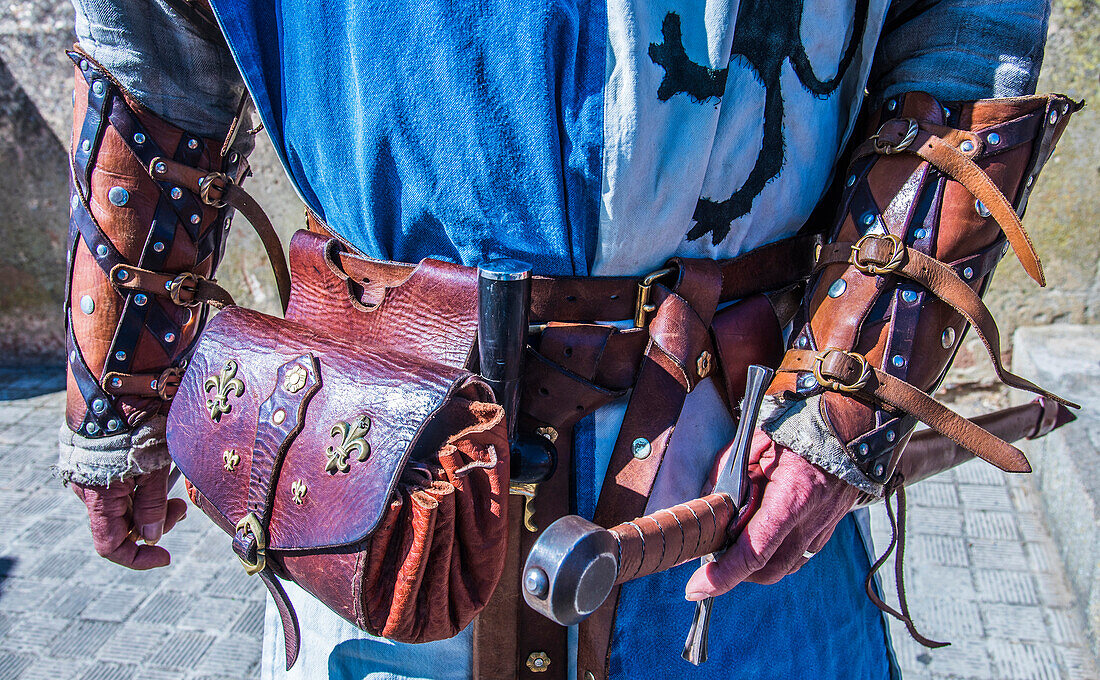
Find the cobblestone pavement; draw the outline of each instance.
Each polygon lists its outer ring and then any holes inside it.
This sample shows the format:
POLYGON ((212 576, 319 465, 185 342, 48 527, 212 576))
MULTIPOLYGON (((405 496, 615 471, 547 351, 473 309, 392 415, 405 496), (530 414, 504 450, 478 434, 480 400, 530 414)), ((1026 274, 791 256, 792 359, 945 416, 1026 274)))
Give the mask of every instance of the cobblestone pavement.
MULTIPOLYGON (((246 576, 229 550, 226 537, 192 508, 190 516, 161 541, 174 557, 170 568, 136 573, 101 560, 92 552, 81 503, 51 477, 48 467, 55 457, 56 432, 64 402, 62 377, 56 370, 0 370, 0 680, 56 679, 95 680, 240 679, 258 677, 264 601, 262 584, 246 576)), ((910 493, 906 569, 910 605, 920 630, 931 638, 952 641, 952 647, 928 651, 911 641, 900 623, 890 629, 907 680, 959 678, 979 680, 1095 680, 1098 676, 1058 554, 1044 525, 1037 496, 1023 477, 1010 477, 974 461, 913 489, 910 493)), ((884 546, 890 531, 880 507, 874 514, 876 543, 884 546)), ((889 567, 882 572, 888 593, 894 593, 889 567)))

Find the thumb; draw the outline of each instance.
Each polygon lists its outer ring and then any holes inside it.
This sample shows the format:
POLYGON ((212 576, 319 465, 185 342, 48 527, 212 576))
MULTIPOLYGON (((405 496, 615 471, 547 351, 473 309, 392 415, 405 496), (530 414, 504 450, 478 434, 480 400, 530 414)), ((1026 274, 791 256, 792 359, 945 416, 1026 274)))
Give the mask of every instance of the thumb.
POLYGON ((167 484, 169 472, 169 466, 137 478, 134 494, 132 517, 134 525, 144 540, 150 544, 155 544, 161 537, 164 531, 167 508, 167 484))

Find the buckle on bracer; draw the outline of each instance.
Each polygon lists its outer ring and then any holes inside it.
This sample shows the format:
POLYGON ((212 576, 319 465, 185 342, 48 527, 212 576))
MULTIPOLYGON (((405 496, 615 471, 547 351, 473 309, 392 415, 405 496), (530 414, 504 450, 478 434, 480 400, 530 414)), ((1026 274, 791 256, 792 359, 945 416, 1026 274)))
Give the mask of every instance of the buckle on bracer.
POLYGON ((250 512, 235 525, 238 532, 244 531, 244 536, 252 535, 256 544, 256 562, 249 562, 244 557, 238 556, 247 574, 251 575, 263 571, 266 567, 266 551, 267 545, 266 534, 255 512, 250 512))
POLYGON ((643 277, 638 286, 635 309, 634 324, 636 328, 644 328, 648 320, 648 315, 656 311, 656 306, 651 303, 652 285, 659 279, 676 271, 676 267, 666 267, 650 273, 643 277))
POLYGON ((846 351, 834 348, 829 348, 817 355, 814 360, 813 371, 814 377, 821 386, 833 391, 849 393, 857 392, 864 388, 872 373, 872 370, 864 356, 858 353, 846 351), (823 361, 831 352, 839 352, 856 361, 860 367, 860 375, 853 383, 841 383, 834 374, 827 378, 823 375, 823 361))
POLYGON ((881 136, 888 125, 898 119, 893 119, 884 123, 875 134, 871 138, 875 151, 880 154, 885 155, 892 155, 903 151, 909 147, 915 139, 919 131, 919 126, 916 120, 912 118, 899 119, 908 122, 908 127, 906 133, 899 142, 893 143, 883 140, 881 136))
POLYGON ((172 302, 179 306, 194 307, 198 306, 202 303, 194 299, 200 279, 200 277, 190 272, 184 272, 165 284, 166 289, 172 302), (185 300, 182 296, 183 293, 187 293, 190 297, 185 300))
POLYGON ((900 237, 890 234, 883 235, 875 234, 866 234, 857 241, 851 248, 851 254, 849 261, 855 268, 865 274, 882 275, 890 273, 900 267, 904 259, 905 246, 900 237), (891 245, 891 253, 889 259, 882 265, 879 260, 871 260, 863 257, 863 247, 876 241, 888 241, 891 245))
POLYGON ((219 209, 228 204, 223 199, 227 189, 232 181, 226 173, 214 171, 199 180, 199 193, 201 199, 205 204, 219 209), (211 188, 217 191, 216 197, 211 196, 211 188))

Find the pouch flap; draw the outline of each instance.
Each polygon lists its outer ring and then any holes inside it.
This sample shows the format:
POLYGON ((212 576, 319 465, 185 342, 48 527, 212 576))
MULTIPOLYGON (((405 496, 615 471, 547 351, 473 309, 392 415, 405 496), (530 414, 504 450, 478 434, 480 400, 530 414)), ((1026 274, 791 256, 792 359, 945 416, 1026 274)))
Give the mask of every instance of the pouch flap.
MULTIPOLYGON (((364 346, 322 333, 314 328, 231 306, 214 317, 193 354, 168 416, 168 439, 171 456, 188 480, 222 514, 223 527, 235 525, 247 512, 252 465, 261 407, 279 386, 283 400, 301 398, 288 406, 301 414, 299 433, 271 446, 285 453, 280 467, 277 463, 267 547, 277 550, 300 550, 340 546, 363 541, 377 526, 406 464, 430 422, 456 390, 472 390, 476 400, 492 401, 490 389, 469 372, 416 358, 389 347, 364 346)), ((262 415, 278 425, 287 415, 269 407, 262 415)))

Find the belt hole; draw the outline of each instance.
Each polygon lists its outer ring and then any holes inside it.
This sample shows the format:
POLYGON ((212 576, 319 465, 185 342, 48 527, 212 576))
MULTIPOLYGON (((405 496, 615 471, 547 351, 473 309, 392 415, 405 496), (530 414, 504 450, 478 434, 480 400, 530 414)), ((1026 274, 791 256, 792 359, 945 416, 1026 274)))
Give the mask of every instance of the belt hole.
POLYGON ((538 390, 540 395, 544 396, 548 396, 549 395, 549 391, 548 389, 544 387, 540 387, 538 390))
POLYGON ((573 295, 566 296, 566 301, 571 302, 575 302, 577 298, 573 295))
POLYGON ((573 348, 568 346, 563 349, 563 354, 567 357, 571 357, 573 354, 573 348))

